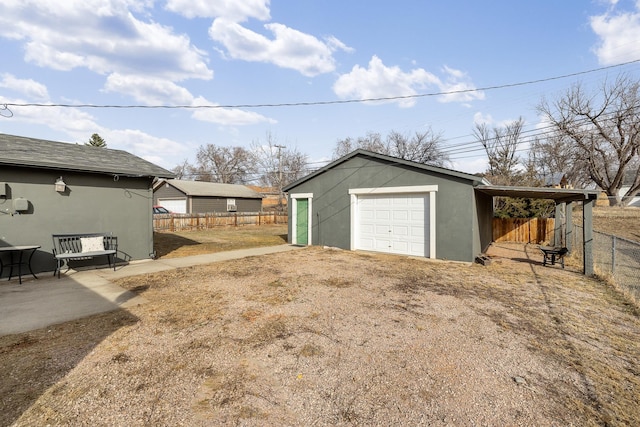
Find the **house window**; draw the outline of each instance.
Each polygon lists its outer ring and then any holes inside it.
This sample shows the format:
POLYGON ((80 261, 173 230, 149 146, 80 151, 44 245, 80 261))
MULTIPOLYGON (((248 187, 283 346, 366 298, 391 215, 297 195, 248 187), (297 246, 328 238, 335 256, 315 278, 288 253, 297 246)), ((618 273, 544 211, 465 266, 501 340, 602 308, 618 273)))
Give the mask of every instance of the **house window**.
POLYGON ((227 211, 229 212, 233 212, 237 211, 237 208, 235 199, 227 199, 227 211))

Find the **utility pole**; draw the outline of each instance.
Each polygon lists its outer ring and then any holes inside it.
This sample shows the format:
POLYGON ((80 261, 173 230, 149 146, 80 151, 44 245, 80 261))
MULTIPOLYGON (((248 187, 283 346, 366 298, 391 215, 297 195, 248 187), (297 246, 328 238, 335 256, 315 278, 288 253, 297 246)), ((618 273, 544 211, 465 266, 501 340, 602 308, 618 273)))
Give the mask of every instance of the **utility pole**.
POLYGON ((278 205, 279 211, 283 211, 282 199, 283 201, 283 190, 282 192, 283 184, 283 176, 281 156, 281 149, 286 148, 285 146, 281 145, 274 145, 274 147, 278 149, 278 169, 279 177, 278 181, 279 191, 279 196, 278 205))

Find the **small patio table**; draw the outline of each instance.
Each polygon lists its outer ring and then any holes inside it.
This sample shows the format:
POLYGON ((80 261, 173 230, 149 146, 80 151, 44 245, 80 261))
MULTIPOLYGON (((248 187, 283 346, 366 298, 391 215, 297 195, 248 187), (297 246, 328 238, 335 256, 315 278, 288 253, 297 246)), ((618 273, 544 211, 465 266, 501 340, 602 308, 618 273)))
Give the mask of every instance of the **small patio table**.
MULTIPOLYGON (((22 284, 22 265, 25 265, 28 269, 29 273, 37 280, 37 276, 33 273, 31 266, 31 261, 35 251, 42 246, 37 245, 26 245, 22 246, 0 246, 0 255, 4 252, 10 253, 10 260, 7 266, 10 267, 8 280, 12 279, 14 266, 17 266, 18 270, 19 283, 22 284), (24 260, 24 255, 29 253, 28 259, 24 260), (14 259, 17 254, 17 261, 14 259)), ((0 256, 0 278, 4 269, 4 265, 0 256)))

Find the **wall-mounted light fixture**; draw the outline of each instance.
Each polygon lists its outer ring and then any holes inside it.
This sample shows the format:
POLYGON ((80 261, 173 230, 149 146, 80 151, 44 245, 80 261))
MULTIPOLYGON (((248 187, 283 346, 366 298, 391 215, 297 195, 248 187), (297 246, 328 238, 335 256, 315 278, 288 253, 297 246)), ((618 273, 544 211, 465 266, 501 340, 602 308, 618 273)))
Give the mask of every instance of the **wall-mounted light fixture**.
POLYGON ((58 192, 65 192, 66 188, 66 183, 64 182, 62 177, 60 176, 56 181, 54 185, 55 187, 55 191, 58 192))

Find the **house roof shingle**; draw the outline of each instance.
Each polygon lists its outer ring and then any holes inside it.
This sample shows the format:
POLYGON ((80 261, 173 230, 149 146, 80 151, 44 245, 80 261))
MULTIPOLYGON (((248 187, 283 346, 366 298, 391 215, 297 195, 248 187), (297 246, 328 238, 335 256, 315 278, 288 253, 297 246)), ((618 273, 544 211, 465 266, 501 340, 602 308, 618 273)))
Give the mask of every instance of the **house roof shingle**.
POLYGON ((10 135, 0 133, 0 164, 4 165, 97 173, 139 177, 145 176, 152 177, 173 178, 174 174, 161 167, 125 151, 91 146, 10 135))
POLYGON ((248 198, 261 199, 263 196, 244 185, 234 184, 227 184, 198 181, 190 181, 184 180, 170 179, 163 181, 184 193, 188 196, 213 197, 248 198))

